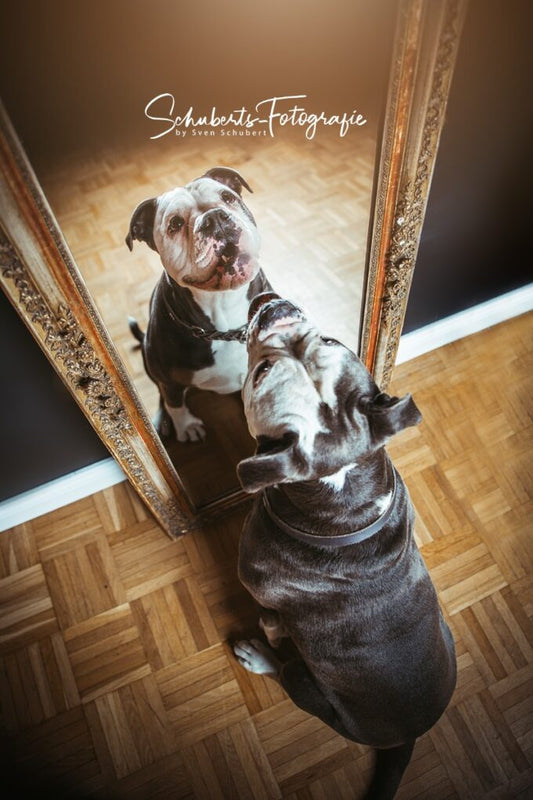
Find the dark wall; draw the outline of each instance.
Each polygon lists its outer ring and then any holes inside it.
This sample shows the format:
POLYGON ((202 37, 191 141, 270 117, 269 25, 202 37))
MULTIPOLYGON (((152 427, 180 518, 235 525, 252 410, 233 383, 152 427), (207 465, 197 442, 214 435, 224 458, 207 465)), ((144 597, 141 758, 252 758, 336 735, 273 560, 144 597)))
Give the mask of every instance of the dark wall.
POLYGON ((533 120, 531 100, 533 5, 529 0, 470 0, 449 100, 407 312, 404 332, 408 332, 528 283, 532 277, 531 232, 533 228, 533 209, 531 199, 533 120))
POLYGON ((0 394, 0 439, 1 445, 0 472, 0 501, 110 456, 108 452, 63 384, 2 291, 0 291, 0 359, 2 374, 2 388, 0 394))

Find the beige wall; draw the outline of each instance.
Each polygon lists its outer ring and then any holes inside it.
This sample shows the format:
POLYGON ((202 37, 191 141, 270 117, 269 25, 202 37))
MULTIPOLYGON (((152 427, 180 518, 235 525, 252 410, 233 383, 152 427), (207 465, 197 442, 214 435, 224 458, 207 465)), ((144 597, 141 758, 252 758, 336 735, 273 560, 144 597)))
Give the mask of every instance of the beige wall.
POLYGON ((382 92, 388 69, 388 42, 394 18, 395 0, 151 0, 6 0, 0 13, 0 92, 33 160, 48 159, 56 153, 94 143, 113 146, 129 138, 147 138, 155 131, 143 113, 146 102, 163 91, 175 94, 177 107, 209 110, 213 104, 228 111, 276 95, 307 93, 309 110, 324 110, 334 113, 357 109, 366 115, 370 126, 377 126, 382 92))

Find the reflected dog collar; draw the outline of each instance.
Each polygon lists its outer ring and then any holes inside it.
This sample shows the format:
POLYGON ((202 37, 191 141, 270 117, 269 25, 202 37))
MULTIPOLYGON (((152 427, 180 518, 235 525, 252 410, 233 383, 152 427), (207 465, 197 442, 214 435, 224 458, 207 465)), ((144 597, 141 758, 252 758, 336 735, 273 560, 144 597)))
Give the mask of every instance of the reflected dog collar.
POLYGON ((238 328, 220 332, 213 326, 212 330, 207 330, 200 326, 191 324, 178 317, 169 303, 165 295, 163 295, 163 302, 167 312, 174 323, 179 326, 189 331, 195 338, 199 338, 208 341, 236 341, 244 343, 246 339, 246 335, 248 327, 248 322, 238 328))

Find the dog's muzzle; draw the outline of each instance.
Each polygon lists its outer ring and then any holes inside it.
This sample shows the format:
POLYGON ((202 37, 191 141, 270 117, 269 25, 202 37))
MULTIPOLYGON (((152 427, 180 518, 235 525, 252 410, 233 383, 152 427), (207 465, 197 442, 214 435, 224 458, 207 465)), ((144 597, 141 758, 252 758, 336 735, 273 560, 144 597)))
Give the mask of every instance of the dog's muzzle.
POLYGON ((214 208, 204 213, 202 220, 198 228, 198 232, 204 236, 210 237, 220 240, 227 238, 238 238, 240 230, 231 217, 224 209, 218 208, 214 208))
POLYGON ((249 307, 248 314, 248 322, 251 322, 253 318, 262 306, 269 302, 282 299, 279 295, 274 292, 264 292, 255 296, 252 300, 249 307))
POLYGON ((253 331, 264 332, 275 325, 290 324, 297 322, 303 321, 305 317, 301 309, 289 301, 272 292, 265 292, 255 297, 249 307, 249 333, 253 331))
POLYGON ((188 274, 183 274, 182 281, 185 285, 207 290, 224 290, 237 288, 252 279, 256 268, 253 253, 246 249, 247 242, 242 246, 241 238, 244 230, 226 210, 217 207, 206 211, 194 226, 194 263, 190 264, 188 274))

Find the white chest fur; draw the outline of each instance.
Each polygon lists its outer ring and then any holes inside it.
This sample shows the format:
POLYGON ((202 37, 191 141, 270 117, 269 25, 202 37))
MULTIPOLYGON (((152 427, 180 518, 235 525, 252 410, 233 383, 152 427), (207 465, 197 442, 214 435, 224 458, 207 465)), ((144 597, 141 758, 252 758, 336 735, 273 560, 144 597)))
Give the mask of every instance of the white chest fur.
MULTIPOLYGON (((245 344, 235 341, 215 341, 211 343, 215 363, 211 366, 200 370, 194 373, 192 383, 200 388, 224 394, 241 390, 247 370, 247 356, 245 344)), ((215 328, 221 332, 241 327, 247 322, 248 304, 247 296, 248 284, 235 290, 222 292, 209 292, 198 290, 193 292, 196 301, 211 320, 215 328)))
POLYGON ((193 385, 203 389, 210 390, 223 394, 242 390, 247 368, 247 356, 245 344, 237 342, 213 342, 212 346, 215 363, 211 366, 195 372, 192 381, 193 385))

